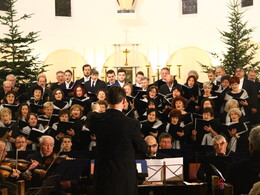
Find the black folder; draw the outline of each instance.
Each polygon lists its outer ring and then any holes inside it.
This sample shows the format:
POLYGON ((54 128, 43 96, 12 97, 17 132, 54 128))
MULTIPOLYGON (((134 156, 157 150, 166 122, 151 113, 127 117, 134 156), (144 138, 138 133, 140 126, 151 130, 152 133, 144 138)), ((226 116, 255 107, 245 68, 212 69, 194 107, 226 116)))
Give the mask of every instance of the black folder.
POLYGON ((48 133, 49 127, 48 127, 43 130, 38 129, 36 128, 32 128, 29 134, 28 139, 29 140, 33 141, 34 142, 39 143, 39 138, 44 135, 48 135, 48 133))
POLYGON ((70 130, 72 127, 74 123, 72 122, 67 122, 59 121, 57 125, 57 133, 60 133, 67 134, 67 130, 70 130))

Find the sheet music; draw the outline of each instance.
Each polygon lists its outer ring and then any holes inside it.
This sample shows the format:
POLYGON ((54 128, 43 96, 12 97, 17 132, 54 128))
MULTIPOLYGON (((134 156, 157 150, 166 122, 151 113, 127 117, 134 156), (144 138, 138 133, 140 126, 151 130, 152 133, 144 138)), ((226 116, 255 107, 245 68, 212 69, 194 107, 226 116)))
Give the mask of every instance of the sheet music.
POLYGON ((140 173, 142 173, 142 164, 140 163, 136 163, 137 172, 140 173))
POLYGON ((174 158, 156 159, 150 159, 146 160, 148 169, 148 177, 145 179, 148 181, 163 181, 164 179, 164 173, 163 166, 165 162, 166 168, 166 172, 165 170, 166 177, 165 175, 166 181, 183 181, 183 158, 181 157, 178 158, 174 158))

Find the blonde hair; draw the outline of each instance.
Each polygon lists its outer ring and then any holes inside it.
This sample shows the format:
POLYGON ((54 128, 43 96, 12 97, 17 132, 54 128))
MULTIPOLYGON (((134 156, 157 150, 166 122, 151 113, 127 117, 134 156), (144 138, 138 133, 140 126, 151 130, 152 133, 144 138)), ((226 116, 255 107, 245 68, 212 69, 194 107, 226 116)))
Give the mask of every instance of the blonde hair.
POLYGON ((211 88, 212 90, 212 86, 210 82, 204 82, 203 85, 203 89, 206 88, 211 88))
POLYGON ((231 99, 227 101, 225 105, 224 110, 225 112, 229 112, 230 109, 232 105, 237 104, 237 108, 239 105, 238 101, 234 99, 231 99))
POLYGON ((231 108, 228 113, 229 117, 232 111, 233 112, 239 116, 240 118, 242 115, 242 113, 239 108, 231 108))
POLYGON ((43 105, 43 108, 47 108, 51 107, 54 108, 54 104, 53 103, 48 101, 47 103, 46 101, 43 105))
POLYGON ((12 116, 12 111, 8 108, 2 108, 0 111, 0 118, 2 118, 2 115, 6 113, 12 116))

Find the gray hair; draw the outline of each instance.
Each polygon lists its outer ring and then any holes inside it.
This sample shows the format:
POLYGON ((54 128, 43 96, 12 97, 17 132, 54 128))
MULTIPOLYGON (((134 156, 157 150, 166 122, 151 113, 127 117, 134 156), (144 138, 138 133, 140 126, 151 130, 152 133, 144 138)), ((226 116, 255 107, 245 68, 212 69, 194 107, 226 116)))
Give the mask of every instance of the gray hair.
POLYGON ((9 74, 6 76, 6 80, 8 80, 9 77, 17 78, 16 77, 14 74, 9 74))
POLYGON ((222 141, 227 142, 225 137, 221 135, 217 135, 213 137, 215 138, 212 139, 212 142, 213 146, 215 142, 219 140, 224 140, 222 141))
POLYGON ((142 76, 141 81, 145 80, 149 81, 150 79, 147 77, 143 77, 142 76))
POLYGON ((259 125, 255 127, 251 130, 251 131, 249 135, 249 142, 250 142, 252 146, 254 151, 260 151, 260 125, 259 125))
POLYGON ((198 72, 194 70, 190 70, 188 73, 188 76, 190 76, 190 74, 195 75, 198 80, 199 76, 198 72))
POLYGON ((40 137, 39 140, 40 145, 43 144, 44 140, 47 139, 51 139, 54 144, 54 138, 52 136, 46 135, 44 135, 40 137))

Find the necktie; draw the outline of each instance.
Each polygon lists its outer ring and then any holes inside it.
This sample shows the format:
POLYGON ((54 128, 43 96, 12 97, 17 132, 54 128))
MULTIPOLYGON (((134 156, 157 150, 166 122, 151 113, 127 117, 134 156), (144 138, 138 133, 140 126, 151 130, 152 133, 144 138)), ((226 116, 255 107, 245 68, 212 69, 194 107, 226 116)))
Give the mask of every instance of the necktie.
POLYGON ((94 82, 93 80, 91 88, 92 86, 92 89, 95 85, 95 80, 94 82))

